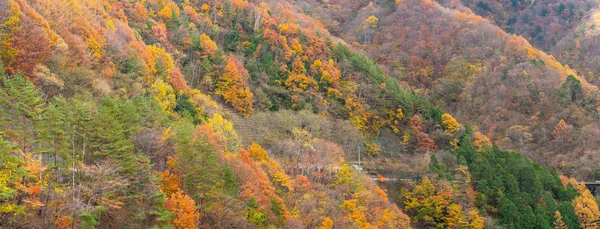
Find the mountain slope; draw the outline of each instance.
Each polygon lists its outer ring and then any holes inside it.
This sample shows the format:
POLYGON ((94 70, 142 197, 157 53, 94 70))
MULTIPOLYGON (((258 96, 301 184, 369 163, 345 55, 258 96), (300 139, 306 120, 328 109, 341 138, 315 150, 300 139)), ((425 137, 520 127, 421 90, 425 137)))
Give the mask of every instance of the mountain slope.
POLYGON ((446 8, 432 1, 401 1, 395 5, 383 3, 354 2, 355 8, 340 8, 335 6, 350 4, 341 1, 324 4, 311 3, 313 13, 332 22, 326 27, 349 28, 339 33, 341 37, 356 47, 364 49, 374 59, 385 66, 385 71, 420 92, 436 104, 455 114, 459 121, 475 125, 477 129, 491 137, 495 143, 507 148, 518 149, 537 161, 557 167, 564 173, 586 179, 594 179, 598 167, 593 159, 598 152, 598 146, 590 140, 596 138, 593 131, 598 123, 596 105, 597 87, 591 84, 568 67, 557 62, 554 57, 536 49, 521 37, 508 34, 485 19, 473 14, 446 8), (552 134, 560 120, 564 120, 569 127, 563 139, 552 134), (372 15, 379 20, 376 25, 370 27, 367 19, 372 15), (358 15, 357 17, 335 18, 335 15, 358 15))
MULTIPOLYGON (((510 37, 481 18, 449 10, 431 1, 354 3, 333 11, 358 13, 358 21, 349 20, 352 15, 336 14, 342 29, 330 32, 344 39, 329 36, 330 20, 316 14, 314 19, 293 2, 199 1, 10 0, 1 8, 0 55, 4 67, 0 79, 0 164, 0 220, 1 227, 112 228, 419 228, 468 226, 472 228, 503 227, 549 228, 559 210, 571 228, 594 222, 600 212, 586 187, 513 152, 500 150, 482 132, 476 132, 427 100, 427 96, 467 120, 470 110, 489 114, 474 107, 485 103, 473 101, 467 105, 445 99, 458 96, 434 88, 443 77, 428 79, 419 74, 454 72, 450 78, 476 92, 494 89, 483 80, 500 73, 486 68, 523 66, 534 75, 519 83, 537 82, 549 77, 545 90, 562 83, 561 95, 531 109, 560 110, 549 103, 572 104, 591 95, 596 89, 552 59, 517 37, 510 37), (444 34, 445 26, 473 32, 464 39, 433 38, 415 42, 427 33, 426 19, 437 19, 435 32, 444 34), (480 42, 490 49, 469 59, 467 42, 480 42), (375 50, 399 61, 407 53, 420 56, 408 65, 371 54, 375 50), (392 44, 390 36, 415 29, 419 37, 409 34, 398 36, 411 42, 392 44), (383 69, 372 59, 359 52, 363 48, 382 63, 383 69), (407 17, 406 25, 392 21, 398 17, 407 17), (493 54, 500 53, 506 57, 494 62, 493 54), (377 47, 377 41, 391 41, 384 47, 377 47), (483 31, 486 39, 477 36, 474 31, 483 31), (409 77, 403 73, 407 68, 415 73, 409 77), (435 18, 440 13, 450 18, 435 18)), ((559 122, 556 140, 568 140, 569 125, 559 122)), ((524 122, 522 110, 511 113, 524 122)), ((493 81, 501 87, 511 80, 493 81)), ((502 94, 481 94, 494 99, 502 94)))
MULTIPOLYGON (((248 105, 247 73, 233 55, 225 56, 222 52, 223 47, 236 48, 231 43, 218 45, 196 28, 219 31, 216 24, 205 22, 190 28, 195 10, 201 11, 203 4, 180 6, 173 2, 153 1, 133 3, 126 1, 9 1, 3 13, 2 40, 6 51, 2 55, 8 74, 2 74, 1 85, 2 164, 11 166, 0 169, 1 198, 0 225, 4 227, 64 227, 103 228, 126 227, 194 228, 199 227, 250 228, 270 226, 296 228, 326 225, 344 228, 371 225, 379 227, 409 227, 409 219, 398 207, 387 200, 386 194, 367 177, 353 170, 339 158, 345 155, 335 143, 315 138, 303 145, 315 150, 315 154, 331 153, 336 159, 314 169, 320 173, 327 172, 327 176, 316 176, 309 173, 291 173, 286 170, 259 145, 247 143, 242 147, 231 122, 221 116, 227 112, 207 95, 189 87, 182 72, 190 79, 190 86, 196 83, 193 67, 204 67, 202 74, 207 80, 212 75, 224 92, 214 92, 241 115, 252 112, 252 96, 248 105), (186 64, 196 58, 205 63, 191 67, 186 64), (190 29, 182 33, 174 33, 172 29, 190 29)), ((232 3, 206 2, 214 7, 214 20, 233 21, 232 17, 215 14, 228 6, 231 11, 232 3)), ((245 2, 232 2, 237 15, 246 15, 255 11, 245 2)), ((212 37, 230 36, 231 30, 212 37)), ((210 8, 203 16, 212 16, 210 8)))
POLYGON ((589 0, 579 1, 566 1, 562 0, 540 1, 521 1, 517 0, 495 1, 473 1, 469 0, 457 1, 442 0, 438 2, 446 7, 474 13, 488 19, 507 32, 516 34, 524 37, 536 47, 548 52, 552 51, 555 46, 565 37, 573 33, 576 27, 586 20, 590 11, 598 6, 598 2, 589 0))

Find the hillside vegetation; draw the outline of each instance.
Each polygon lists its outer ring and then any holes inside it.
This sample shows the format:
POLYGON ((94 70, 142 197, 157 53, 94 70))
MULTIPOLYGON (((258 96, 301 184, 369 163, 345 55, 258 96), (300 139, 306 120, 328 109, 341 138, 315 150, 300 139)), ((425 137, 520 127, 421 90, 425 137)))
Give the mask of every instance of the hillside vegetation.
POLYGON ((338 35, 354 47, 363 49, 375 60, 383 65, 385 72, 418 92, 429 100, 453 114, 459 122, 471 124, 479 131, 490 137, 493 143, 505 148, 519 150, 538 162, 557 168, 563 173, 583 179, 596 180, 598 168, 595 158, 598 154, 598 146, 595 142, 598 122, 598 90, 594 83, 587 82, 588 77, 559 62, 552 56, 535 48, 523 37, 507 33, 488 20, 477 15, 468 10, 452 10, 432 1, 408 1, 394 3, 361 1, 357 2, 332 1, 327 4, 307 3, 305 9, 318 17, 322 17, 327 27, 344 29, 338 35), (368 21, 377 21, 372 26, 368 21), (353 7, 336 7, 346 5, 353 7))
POLYGON ((599 166, 589 159, 598 155, 595 133, 597 122, 597 87, 551 56, 533 47, 525 38, 509 34, 466 9, 451 9, 432 1, 294 1, 140 0, 7 0, 0 9, 0 228, 468 228, 551 228, 559 224, 573 229, 597 224, 600 211, 592 193, 571 177, 595 179, 599 166), (532 160, 515 151, 500 149, 518 149, 532 160))

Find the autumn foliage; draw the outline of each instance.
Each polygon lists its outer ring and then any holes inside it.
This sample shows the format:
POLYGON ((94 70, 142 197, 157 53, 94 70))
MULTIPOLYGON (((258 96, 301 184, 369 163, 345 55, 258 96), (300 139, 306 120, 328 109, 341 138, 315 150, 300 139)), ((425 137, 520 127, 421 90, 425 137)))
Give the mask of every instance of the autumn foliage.
POLYGON ((244 75, 245 70, 239 68, 239 64, 231 54, 227 59, 227 64, 223 73, 216 79, 215 91, 218 95, 222 96, 226 102, 245 116, 249 116, 253 112, 252 103, 253 95, 247 85, 247 75, 244 75))
POLYGON ((598 167, 592 159, 597 153, 598 75, 591 61, 582 61, 583 49, 593 50, 594 26, 577 27, 583 37, 570 38, 556 21, 575 25, 587 11, 573 1, 552 1, 527 5, 521 1, 421 1, 313 0, 299 1, 187 0, 102 1, 98 0, 7 0, 0 15, 0 228, 370 228, 497 228, 594 228, 600 215, 595 198, 585 187, 558 174, 593 178, 598 167), (536 48, 536 44, 551 45, 562 36, 556 58, 536 48), (548 27, 535 28, 535 42, 522 31, 549 21, 548 27), (570 60, 569 66, 557 60, 570 60), (501 12, 509 7, 516 12, 501 12))
POLYGON ((184 192, 180 190, 173 193, 166 199, 165 206, 166 208, 174 213, 173 219, 171 223, 176 228, 180 228, 193 229, 197 228, 197 223, 200 219, 200 214, 196 210, 195 201, 188 196, 183 193, 184 192))

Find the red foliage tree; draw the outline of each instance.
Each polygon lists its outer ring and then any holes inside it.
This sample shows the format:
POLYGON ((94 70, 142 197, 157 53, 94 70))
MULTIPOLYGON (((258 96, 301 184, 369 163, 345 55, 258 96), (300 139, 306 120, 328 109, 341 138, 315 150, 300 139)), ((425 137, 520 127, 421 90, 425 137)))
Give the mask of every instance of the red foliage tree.
POLYGON ((422 132, 417 134, 417 148, 420 150, 428 151, 432 151, 437 149, 437 147, 434 142, 426 133, 422 132))
POLYGON ((24 18, 21 25, 22 29, 17 33, 13 42, 13 46, 17 50, 17 54, 11 66, 7 69, 10 73, 23 72, 26 77, 31 78, 36 65, 49 59, 51 55, 50 40, 46 32, 32 20, 28 18, 24 18))

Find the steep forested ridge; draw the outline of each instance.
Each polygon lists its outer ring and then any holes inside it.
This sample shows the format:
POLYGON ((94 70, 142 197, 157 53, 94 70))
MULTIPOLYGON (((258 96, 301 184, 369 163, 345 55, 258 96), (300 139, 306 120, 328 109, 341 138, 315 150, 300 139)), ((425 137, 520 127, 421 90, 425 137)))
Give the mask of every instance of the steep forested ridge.
POLYGON ((0 228, 453 228, 550 228, 560 225, 573 228, 597 225, 600 211, 592 193, 574 179, 559 174, 586 178, 595 177, 597 166, 568 156, 574 152, 591 157, 597 152, 593 136, 583 138, 596 124, 596 87, 568 67, 530 45, 526 39, 509 34, 464 8, 454 10, 430 1, 317 1, 117 0, 7 0, 0 5, 0 228), (533 161, 514 151, 504 151, 497 146, 523 150, 533 161))
MULTIPOLYGON (((598 168, 595 158, 599 152, 591 139, 595 139, 598 120, 597 99, 598 92, 593 73, 583 73, 579 71, 581 65, 591 66, 594 57, 577 57, 586 60, 574 70, 567 65, 563 65, 552 56, 537 49, 522 37, 507 33, 488 20, 462 8, 452 10, 432 1, 398 1, 394 4, 387 1, 376 2, 360 1, 334 1, 324 4, 306 1, 304 9, 322 18, 327 28, 342 28, 338 35, 354 47, 364 49, 372 58, 385 67, 385 72, 417 91, 435 104, 446 109, 460 121, 471 124, 479 131, 490 137, 493 142, 505 148, 516 149, 541 163, 558 168, 566 174, 583 179, 596 179, 598 168), (556 132, 562 122, 567 126, 556 132), (594 78, 592 84, 586 80, 594 78), (346 4, 352 7, 338 7, 346 4)), ((547 1, 536 1, 535 7, 547 1)), ((569 45, 577 45, 579 41, 570 43, 566 41, 569 45)), ((572 36, 565 31, 565 37, 572 36)), ((578 50, 588 50, 582 46, 578 50)), ((556 58, 566 58, 561 54, 556 58)))
POLYGON ((589 16, 589 12, 598 7, 598 2, 594 1, 584 0, 577 1, 569 0, 530 1, 520 0, 482 1, 463 0, 461 1, 441 0, 440 3, 449 8, 472 12, 489 19, 508 33, 514 33, 524 37, 538 48, 548 51, 552 50, 562 39, 571 34, 589 16))

